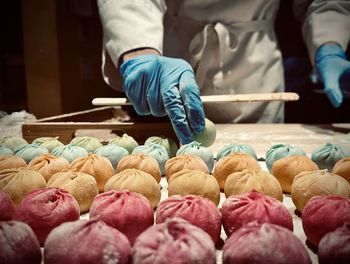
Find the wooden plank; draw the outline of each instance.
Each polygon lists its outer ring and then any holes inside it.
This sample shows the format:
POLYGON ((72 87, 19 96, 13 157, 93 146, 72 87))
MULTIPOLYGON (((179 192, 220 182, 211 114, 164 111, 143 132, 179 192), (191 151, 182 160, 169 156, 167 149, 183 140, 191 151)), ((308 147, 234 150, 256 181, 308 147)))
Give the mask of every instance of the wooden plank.
POLYGON ((32 142, 35 138, 47 136, 50 137, 54 137, 58 136, 60 141, 65 144, 68 144, 75 135, 76 131, 81 129, 92 130, 92 134, 94 129, 104 129, 111 130, 112 133, 119 135, 126 133, 135 138, 135 140, 141 144, 150 136, 161 136, 173 138, 177 143, 178 141, 170 123, 135 123, 131 122, 123 123, 103 123, 81 122, 72 123, 62 122, 48 122, 44 123, 26 123, 22 125, 22 132, 23 136, 28 142, 32 142))

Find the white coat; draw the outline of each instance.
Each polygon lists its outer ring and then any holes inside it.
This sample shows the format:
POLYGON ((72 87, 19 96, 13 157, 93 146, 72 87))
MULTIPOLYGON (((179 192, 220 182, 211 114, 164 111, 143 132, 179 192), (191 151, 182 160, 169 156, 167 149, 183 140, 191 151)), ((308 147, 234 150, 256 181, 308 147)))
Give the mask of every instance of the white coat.
MULTIPOLYGON (((162 54, 166 56, 183 58, 190 62, 195 71, 197 82, 201 90, 202 95, 282 92, 284 88, 283 72, 280 52, 274 31, 274 21, 279 5, 279 0, 184 0, 180 1, 172 0, 167 1, 155 0, 99 0, 98 5, 104 32, 103 61, 102 69, 105 81, 114 88, 120 89, 122 85, 117 69, 120 56, 125 52, 137 48, 148 47, 156 49, 162 54)), ((303 33, 312 63, 317 47, 328 41, 338 42, 345 50, 349 42, 350 34, 350 0, 294 0, 294 12, 298 18, 303 19, 303 33)), ((215 122, 283 122, 283 102, 256 102, 255 103, 215 104, 205 105, 205 112, 207 117, 215 122)))

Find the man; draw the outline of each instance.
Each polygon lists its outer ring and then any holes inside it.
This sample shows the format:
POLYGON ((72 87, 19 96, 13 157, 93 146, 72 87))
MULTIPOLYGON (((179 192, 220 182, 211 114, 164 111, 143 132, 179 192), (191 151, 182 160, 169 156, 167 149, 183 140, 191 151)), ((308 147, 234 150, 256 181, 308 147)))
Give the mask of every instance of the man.
MULTIPOLYGON (((201 132, 204 126, 204 113, 199 92, 204 95, 213 94, 229 94, 282 92, 284 88, 283 72, 280 53, 274 31, 274 21, 280 0, 191 0, 173 1, 149 0, 99 0, 98 5, 104 32, 104 46, 103 71, 106 82, 117 88, 118 67, 123 80, 123 90, 138 114, 160 116, 168 115, 179 139, 183 143, 191 142, 195 134, 201 132)), ((340 76, 350 72, 350 63, 345 57, 344 51, 348 45, 350 34, 350 1, 324 0, 295 0, 295 13, 303 22, 304 38, 308 48, 311 61, 315 66, 324 85, 324 90, 335 108, 342 103, 342 94, 339 84, 340 76)), ((258 103, 216 104, 205 106, 205 114, 215 122, 283 122, 283 102, 258 103)))

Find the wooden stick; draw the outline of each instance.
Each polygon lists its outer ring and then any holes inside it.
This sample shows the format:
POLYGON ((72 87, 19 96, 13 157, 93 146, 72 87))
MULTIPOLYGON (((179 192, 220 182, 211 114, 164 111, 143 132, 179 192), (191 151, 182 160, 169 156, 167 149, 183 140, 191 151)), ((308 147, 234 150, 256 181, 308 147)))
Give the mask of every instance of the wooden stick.
MULTIPOLYGON (((214 103, 235 102, 247 102, 270 101, 296 101, 299 99, 299 95, 297 93, 285 92, 280 93, 268 93, 246 94, 212 95, 207 95, 201 96, 203 103, 214 103)), ((91 103, 96 106, 115 106, 132 105, 126 98, 94 98, 91 103)))

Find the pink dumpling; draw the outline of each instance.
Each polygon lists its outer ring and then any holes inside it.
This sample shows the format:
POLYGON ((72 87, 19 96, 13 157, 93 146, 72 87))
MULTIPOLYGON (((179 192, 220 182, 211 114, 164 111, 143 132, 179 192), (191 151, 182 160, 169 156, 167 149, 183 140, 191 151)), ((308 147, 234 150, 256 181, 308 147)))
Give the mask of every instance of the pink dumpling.
POLYGON ((16 221, 0 221, 0 263, 35 264, 40 264, 42 257, 39 243, 37 238, 31 228, 26 224, 22 222, 16 221))
POLYGON ((221 209, 223 226, 226 233, 229 236, 243 225, 250 222, 265 223, 271 223, 285 227, 292 231, 293 231, 293 224, 292 217, 286 207, 279 201, 271 197, 255 191, 239 195, 233 195, 226 199, 223 204, 221 209))
POLYGON ((201 228, 209 234, 215 243, 219 242, 220 237, 221 227, 221 216, 219 211, 214 203, 209 199, 194 195, 190 195, 182 196, 175 195, 168 198, 160 203, 156 211, 156 222, 157 224, 165 222, 166 219, 170 217, 178 217, 182 218, 186 220, 192 224, 201 228))
POLYGON ((43 245, 47 236, 53 228, 65 222, 70 221, 78 220, 80 216, 79 206, 77 201, 75 199, 69 192, 56 188, 48 188, 44 189, 40 189, 33 191, 26 195, 24 199, 20 203, 15 212, 15 219, 26 223, 31 227, 38 238, 40 245, 43 245))
POLYGON ((350 199, 341 196, 331 195, 325 196, 316 196, 309 200, 304 209, 302 216, 302 223, 305 234, 309 242, 315 246, 317 246, 324 235, 329 232, 333 231, 344 224, 349 221, 350 217, 350 199))
POLYGON ((13 219, 14 217, 14 207, 12 203, 11 197, 6 193, 2 191, 0 191, 0 221, 8 221, 13 219))
POLYGON ((52 230, 45 243, 44 250, 44 254, 45 264, 58 264, 67 263, 82 264, 89 263, 100 264, 111 263, 126 264, 130 262, 131 251, 131 247, 129 242, 125 235, 101 221, 97 219, 90 219, 64 223, 52 230))
POLYGON ((335 230, 324 235, 319 244, 318 251, 318 259, 320 264, 331 264, 335 263, 340 264, 346 264, 350 263, 350 221, 335 230))
POLYGON ((117 229, 125 235, 126 235, 130 242, 133 243, 137 236, 154 223, 154 213, 153 208, 149 201, 143 195, 125 190, 120 191, 109 191, 96 196, 92 204, 90 211, 90 218, 97 218, 103 221, 107 224, 117 229))
POLYGON ((133 263, 144 264, 162 264, 166 263, 189 264, 193 263, 210 264, 216 264, 215 246, 212 240, 208 234, 200 228, 191 224, 187 221, 181 218, 173 218, 169 218, 163 223, 152 226, 142 233, 135 241, 133 249, 133 263))
POLYGON ((311 260, 305 247, 302 243, 290 230, 280 226, 268 223, 260 224, 254 223, 250 223, 243 226, 233 233, 226 241, 223 248, 223 264, 229 264, 233 263, 238 264, 244 263, 265 264, 311 264, 311 260))

